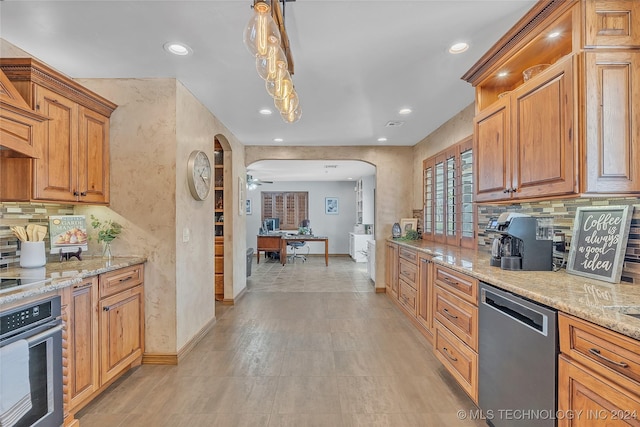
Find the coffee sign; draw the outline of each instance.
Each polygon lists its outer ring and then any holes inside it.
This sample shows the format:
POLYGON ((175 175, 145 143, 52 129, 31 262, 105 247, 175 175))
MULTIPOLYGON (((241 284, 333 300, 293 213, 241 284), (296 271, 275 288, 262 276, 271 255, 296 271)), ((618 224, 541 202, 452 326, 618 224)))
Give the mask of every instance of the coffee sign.
POLYGON ((602 207, 579 207, 576 213, 567 268, 567 272, 574 274, 615 283, 620 281, 630 226, 633 206, 604 206, 602 207))

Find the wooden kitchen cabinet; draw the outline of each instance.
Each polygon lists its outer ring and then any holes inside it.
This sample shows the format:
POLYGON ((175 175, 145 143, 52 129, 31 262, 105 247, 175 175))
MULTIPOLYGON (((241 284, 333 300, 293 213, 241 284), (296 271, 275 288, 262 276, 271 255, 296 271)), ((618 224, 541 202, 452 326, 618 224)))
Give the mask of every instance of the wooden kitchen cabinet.
POLYGON ((584 55, 586 75, 586 110, 585 192, 592 193, 610 192, 623 193, 640 192, 640 125, 636 108, 640 93, 640 58, 637 52, 621 51, 623 52, 589 52, 584 55))
POLYGON ((474 152, 478 177, 475 189, 477 202, 510 201, 579 195, 626 195, 640 192, 640 156, 638 152, 640 128, 634 106, 640 102, 639 78, 640 68, 640 3, 634 0, 579 0, 562 2, 546 0, 539 2, 513 27, 462 77, 476 88, 476 116, 474 122, 474 152), (525 81, 523 71, 541 64, 551 64, 547 69, 525 81))
POLYGON ((577 426, 599 426, 604 424, 614 426, 640 426, 640 342, 588 322, 560 312, 558 318, 560 350, 558 369, 558 409, 564 413, 583 411, 583 416, 579 419, 559 419, 558 427, 577 426))
POLYGON ((478 281, 474 278, 439 264, 434 264, 433 277, 434 284, 432 309, 434 329, 434 353, 473 401, 477 403, 478 393, 478 281))
POLYGON ((73 286, 70 305, 71 313, 70 317, 71 321, 68 325, 69 346, 71 350, 69 359, 69 409, 72 410, 91 396, 99 388, 98 321, 97 303, 98 299, 98 277, 94 276, 86 279, 79 284, 73 286))
POLYGON ((432 337, 433 333, 432 305, 433 295, 432 268, 433 264, 431 255, 420 252, 418 256, 417 299, 418 297, 417 308, 417 321, 432 337))
POLYGON ((386 291, 392 301, 400 307, 409 319, 425 337, 431 342, 433 338, 431 308, 432 295, 431 268, 431 256, 416 249, 392 242, 387 241, 387 248, 386 259, 387 287, 386 291))
POLYGON ((100 275, 100 299, 98 308, 100 315, 99 328, 100 344, 100 383, 104 385, 133 365, 140 362, 144 351, 144 314, 143 265, 136 265, 100 275))
POLYGON ((584 27, 585 47, 617 47, 636 48, 640 47, 640 29, 637 24, 640 20, 640 3, 636 0, 586 0, 583 4, 583 11, 585 23, 584 27))
POLYGON ((35 111, 50 118, 44 123, 43 136, 33 143, 39 154, 38 159, 12 159, 10 167, 23 177, 20 188, 2 188, 3 200, 33 200, 78 203, 109 204, 109 128, 111 112, 118 106, 90 91, 34 58, 1 58, 0 66, 20 94, 35 111))
POLYGON ((575 60, 572 56, 564 59, 504 96, 496 103, 478 115, 474 120, 475 154, 477 175, 476 186, 476 201, 493 201, 511 199, 526 199, 573 193, 577 191, 576 146, 574 139, 574 111, 575 95, 573 91, 575 60))
POLYGON ((398 274, 399 258, 399 249, 398 244, 388 241, 385 243, 386 253, 385 279, 386 289, 386 293, 393 298, 398 299, 398 284, 399 278, 398 274))

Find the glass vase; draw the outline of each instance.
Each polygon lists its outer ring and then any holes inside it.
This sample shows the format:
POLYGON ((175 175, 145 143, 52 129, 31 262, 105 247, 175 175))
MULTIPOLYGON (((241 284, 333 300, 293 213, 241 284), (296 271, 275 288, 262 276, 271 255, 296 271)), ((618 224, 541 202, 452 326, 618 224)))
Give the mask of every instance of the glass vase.
POLYGON ((102 257, 107 260, 108 263, 110 263, 112 259, 111 244, 111 242, 105 242, 107 241, 103 242, 103 252, 102 257))

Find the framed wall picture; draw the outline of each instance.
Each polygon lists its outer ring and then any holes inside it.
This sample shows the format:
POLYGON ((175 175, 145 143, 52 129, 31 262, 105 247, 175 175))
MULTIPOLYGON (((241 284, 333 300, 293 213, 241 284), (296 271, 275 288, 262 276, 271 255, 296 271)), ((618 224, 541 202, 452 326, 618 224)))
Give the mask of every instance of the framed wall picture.
POLYGON ((574 274, 614 283, 618 283, 621 276, 629 233, 633 206, 592 206, 590 207, 577 207, 568 261, 566 269, 568 273, 574 274))
POLYGON ((339 212, 338 198, 334 197, 326 197, 325 200, 325 214, 336 214, 336 216, 339 212))
POLYGON ((407 231, 412 230, 418 231, 417 230, 417 219, 415 218, 401 218, 400 223, 401 228, 402 232, 401 237, 407 236, 406 235, 407 231))
POLYGON ((247 199, 246 202, 246 213, 247 215, 251 215, 252 213, 252 201, 249 199, 247 199))

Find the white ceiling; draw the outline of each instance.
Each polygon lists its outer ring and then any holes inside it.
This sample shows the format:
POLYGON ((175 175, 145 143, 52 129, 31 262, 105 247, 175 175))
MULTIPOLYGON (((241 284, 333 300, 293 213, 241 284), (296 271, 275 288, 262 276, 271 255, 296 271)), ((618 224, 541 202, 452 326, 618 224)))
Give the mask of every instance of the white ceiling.
POLYGON ((264 160, 253 163, 247 167, 247 174, 264 181, 272 181, 276 182, 287 181, 343 181, 356 180, 365 176, 375 175, 376 171, 375 166, 362 161, 327 160, 318 161, 314 160, 264 160))
POLYGON ((252 14, 252 0, 151 1, 8 1, 0 1, 0 37, 15 45, 73 78, 135 78, 176 77, 245 145, 414 145, 474 100, 473 88, 459 78, 536 2, 532 0, 446 0, 300 0, 285 3, 285 22, 291 43, 295 67, 294 82, 301 101, 303 116, 299 123, 285 124, 277 113, 270 116, 259 116, 258 109, 274 106, 242 41, 243 30, 252 14), (183 41, 193 49, 192 55, 183 58, 170 55, 161 47, 168 41, 183 41), (449 45, 464 40, 472 46, 467 52, 454 56, 447 52, 449 45), (384 127, 388 121, 404 120, 403 127, 384 127), (400 117, 398 109, 411 106, 413 114, 400 117), (378 137, 386 137, 388 142, 378 143, 378 137), (285 139, 280 144, 272 141, 277 137, 285 139))

